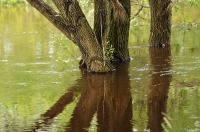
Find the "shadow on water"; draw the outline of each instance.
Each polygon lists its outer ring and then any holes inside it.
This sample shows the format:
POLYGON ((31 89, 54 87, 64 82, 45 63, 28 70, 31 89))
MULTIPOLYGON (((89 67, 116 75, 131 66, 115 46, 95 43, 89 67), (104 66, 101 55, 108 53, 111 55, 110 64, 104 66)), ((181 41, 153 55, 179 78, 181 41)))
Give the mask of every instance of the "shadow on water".
POLYGON ((172 76, 170 72, 171 68, 171 52, 169 48, 165 48, 161 49, 153 48, 154 49, 150 49, 150 59, 152 67, 151 82, 149 88, 149 93, 147 97, 148 99, 148 129, 153 132, 159 132, 163 131, 162 128, 161 124, 163 123, 163 114, 161 113, 166 113, 169 88, 172 78, 172 76))
POLYGON ((69 103, 73 101, 73 96, 74 90, 78 88, 82 89, 80 98, 75 108, 71 117, 70 121, 66 124, 65 131, 85 131, 85 129, 89 128, 91 124, 92 119, 96 114, 97 122, 97 131, 125 131, 127 132, 132 131, 132 125, 131 121, 132 117, 132 101, 130 89, 130 80, 128 71, 129 63, 123 64, 117 64, 116 68, 117 72, 112 73, 103 75, 92 74, 82 71, 82 78, 75 82, 79 84, 73 86, 76 86, 69 89, 72 89, 67 92, 48 110, 42 116, 42 122, 36 122, 34 125, 32 130, 35 131, 42 128, 50 126, 54 117, 58 116, 64 109, 69 103))

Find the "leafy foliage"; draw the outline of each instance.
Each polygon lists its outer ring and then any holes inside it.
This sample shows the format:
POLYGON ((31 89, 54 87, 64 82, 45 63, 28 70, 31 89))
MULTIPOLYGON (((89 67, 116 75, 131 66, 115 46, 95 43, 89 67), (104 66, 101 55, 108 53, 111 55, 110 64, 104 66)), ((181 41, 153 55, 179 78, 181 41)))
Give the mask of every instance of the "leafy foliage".
MULTIPOLYGON (((183 26, 186 25, 182 23, 200 23, 199 14, 199 10, 198 6, 200 5, 200 0, 172 0, 174 1, 173 8, 173 20, 172 24, 175 25, 179 25, 183 26)), ((141 0, 143 1, 137 0, 133 0, 132 5, 131 21, 131 25, 132 27, 144 25, 149 25, 150 21, 150 13, 149 4, 147 0, 141 0)))
POLYGON ((10 5, 16 5, 20 4, 25 3, 25 0, 0 0, 0 4, 1 6, 10 5))
POLYGON ((112 45, 107 45, 106 52, 106 56, 109 60, 113 60, 114 59, 114 55, 115 49, 112 45))

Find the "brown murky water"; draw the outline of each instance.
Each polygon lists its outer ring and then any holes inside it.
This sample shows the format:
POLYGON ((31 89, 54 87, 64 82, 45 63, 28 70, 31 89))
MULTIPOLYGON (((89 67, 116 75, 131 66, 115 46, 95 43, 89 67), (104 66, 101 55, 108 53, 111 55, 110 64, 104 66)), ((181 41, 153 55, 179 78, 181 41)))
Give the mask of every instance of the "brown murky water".
POLYGON ((28 7, 14 7, 12 8, 0 8, 0 94, 0 131, 60 131, 104 131, 123 132, 136 131, 141 132, 147 131, 158 132, 166 130, 170 131, 179 132, 187 131, 190 132, 196 132, 200 131, 200 105, 199 101, 200 97, 200 29, 198 26, 188 29, 188 27, 180 28, 173 28, 172 43, 171 49, 149 49, 148 44, 149 27, 135 27, 131 29, 130 36, 130 44, 129 48, 132 59, 130 63, 116 64, 116 72, 103 75, 92 74, 79 70, 78 63, 80 56, 78 49, 62 37, 58 31, 34 10, 28 7))

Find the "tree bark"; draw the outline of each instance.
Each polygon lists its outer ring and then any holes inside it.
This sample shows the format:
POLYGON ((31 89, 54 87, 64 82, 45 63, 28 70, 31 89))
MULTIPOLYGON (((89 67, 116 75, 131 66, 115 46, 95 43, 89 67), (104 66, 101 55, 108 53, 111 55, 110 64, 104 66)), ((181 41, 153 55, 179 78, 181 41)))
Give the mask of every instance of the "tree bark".
POLYGON ((97 37, 97 39, 99 43, 103 50, 103 56, 104 60, 109 60, 107 56, 106 55, 106 49, 108 37, 108 34, 110 26, 111 7, 111 2, 107 0, 94 0, 94 31, 97 37))
POLYGON ((112 2, 113 8, 112 12, 113 12, 111 19, 111 23, 109 36, 108 47, 112 46, 114 49, 113 60, 116 61, 129 61, 130 59, 128 47, 129 30, 130 26, 130 8, 131 8, 130 4, 130 0, 111 0, 112 2))
POLYGON ((169 0, 149 0, 151 15, 151 22, 150 35, 149 42, 151 47, 166 47, 170 46, 171 27, 171 23, 172 7, 172 2, 169 0))
POLYGON ((95 3, 95 7, 94 14, 95 14, 94 19, 94 30, 96 35, 99 42, 105 50, 107 58, 112 61, 129 61, 130 59, 128 47, 129 30, 130 24, 130 0, 119 0, 121 1, 115 0, 111 0, 111 2, 110 2, 106 0, 95 0, 94 5, 95 3))
POLYGON ((105 46, 107 42, 107 38, 109 30, 110 24, 111 11, 112 7, 111 6, 111 2, 107 0, 94 0, 94 31, 97 37, 99 43, 103 46, 105 46))
POLYGON ((53 0, 54 3, 58 9, 60 13, 56 13, 51 7, 47 5, 44 1, 40 0, 26 0, 33 6, 60 30, 65 33, 66 36, 71 40, 73 40, 79 48, 82 54, 83 59, 82 64, 86 64, 86 69, 91 72, 105 72, 112 71, 113 69, 110 63, 110 62, 104 60, 102 47, 100 45, 98 41, 94 32, 90 26, 83 13, 81 9, 77 0, 53 0), (56 19, 57 15, 61 20, 62 21, 56 19))
POLYGON ((34 7, 44 16, 57 28, 69 39, 73 42, 75 43, 75 42, 71 36, 68 29, 67 30, 67 26, 63 18, 59 13, 54 10, 48 5, 43 1, 41 0, 27 0, 27 2, 28 2, 34 7))

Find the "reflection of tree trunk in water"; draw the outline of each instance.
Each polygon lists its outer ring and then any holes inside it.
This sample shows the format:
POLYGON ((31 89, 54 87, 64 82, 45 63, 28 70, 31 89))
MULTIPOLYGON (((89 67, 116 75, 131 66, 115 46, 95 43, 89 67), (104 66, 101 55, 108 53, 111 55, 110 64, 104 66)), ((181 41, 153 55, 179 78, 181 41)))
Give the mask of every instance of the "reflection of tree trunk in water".
POLYGON ((169 88, 171 80, 172 77, 170 73, 169 74, 171 67, 171 63, 170 65, 171 57, 170 59, 171 54, 170 49, 166 48, 162 49, 150 49, 150 57, 153 68, 151 79, 151 83, 149 87, 150 91, 150 92, 148 95, 148 128, 153 132, 161 132, 162 130, 161 124, 163 121, 163 115, 160 113, 165 112, 166 112, 166 108, 169 88))
POLYGON ((70 90, 63 95, 53 106, 42 115, 42 120, 40 123, 38 120, 32 128, 32 131, 36 131, 43 128, 50 126, 54 118, 58 116, 65 109, 66 105, 73 101, 73 94, 75 90, 83 85, 83 89, 79 101, 76 106, 73 112, 72 117, 70 121, 66 127, 66 131, 84 131, 84 128, 89 128, 91 121, 97 111, 98 125, 98 131, 132 131, 132 126, 131 122, 132 116, 132 101, 131 94, 129 90, 130 86, 130 82, 128 74, 128 63, 124 64, 117 64, 117 72, 106 74, 99 75, 97 74, 91 74, 84 71, 82 73, 82 79, 77 81, 78 85, 77 84, 70 88, 70 90))
POLYGON ((72 117, 66 129, 67 132, 73 131, 77 132, 82 131, 84 131, 83 128, 86 128, 90 126, 90 123, 93 117, 102 98, 103 94, 103 85, 104 75, 100 75, 94 74, 83 73, 82 77, 83 81, 83 90, 81 94, 81 96, 73 112, 72 117))
POLYGON ((104 75, 90 74, 87 73, 83 74, 84 89, 82 93, 79 101, 73 113, 72 118, 66 128, 66 131, 84 131, 84 128, 88 128, 95 113, 97 112, 98 124, 98 131, 131 131, 132 129, 131 121, 132 117, 132 101, 131 94, 129 90, 130 86, 128 72, 128 64, 120 64, 119 67, 118 72, 104 75))
POLYGON ((101 99, 101 104, 99 105, 98 114, 97 119, 98 117, 98 131, 105 132, 105 131, 109 131, 116 132, 114 131, 123 132, 127 132, 132 131, 132 126, 131 122, 132 116, 132 100, 130 91, 130 79, 128 73, 128 69, 129 65, 128 63, 126 64, 118 64, 117 67, 117 71, 114 76, 109 76, 106 81, 106 88, 104 88, 104 96, 102 101, 101 99))

